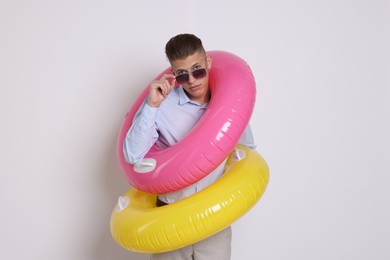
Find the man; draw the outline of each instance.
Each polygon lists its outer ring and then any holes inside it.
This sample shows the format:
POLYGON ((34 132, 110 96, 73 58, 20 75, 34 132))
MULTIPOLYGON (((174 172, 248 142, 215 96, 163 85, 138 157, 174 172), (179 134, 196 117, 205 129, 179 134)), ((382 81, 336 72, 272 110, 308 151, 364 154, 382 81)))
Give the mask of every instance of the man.
MULTIPOLYGON (((184 138, 187 133, 194 127, 205 111, 211 98, 209 87, 209 70, 212 65, 212 59, 207 54, 199 38, 191 34, 179 34, 168 41, 165 47, 165 51, 172 68, 172 74, 166 74, 151 83, 149 94, 145 101, 136 114, 133 123, 126 136, 124 144, 124 154, 127 162, 134 164, 141 160, 153 145, 155 143, 160 147, 164 148, 172 145, 184 138), (175 88, 176 83, 181 84, 175 88)), ((231 226, 204 240, 177 250, 152 255, 150 259, 159 260, 180 260, 185 259, 210 260, 229 260, 231 255, 231 226)), ((215 182, 222 176, 226 160, 204 178, 192 185, 177 191, 166 194, 158 194, 157 206, 163 206, 185 198, 205 188, 215 182)), ((238 143, 254 148, 252 133, 249 125, 238 143)))

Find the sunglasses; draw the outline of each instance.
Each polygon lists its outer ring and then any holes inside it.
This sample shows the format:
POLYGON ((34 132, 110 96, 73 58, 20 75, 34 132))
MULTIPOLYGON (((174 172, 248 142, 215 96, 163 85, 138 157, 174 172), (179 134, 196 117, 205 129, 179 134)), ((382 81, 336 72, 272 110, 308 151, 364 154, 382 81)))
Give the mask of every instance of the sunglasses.
MULTIPOLYGON (((205 77, 207 73, 206 69, 202 68, 201 69, 197 69, 191 72, 192 76, 196 79, 201 79, 205 77)), ((178 75, 177 74, 176 79, 177 83, 182 84, 186 83, 189 81, 190 77, 189 73, 183 73, 178 75)))

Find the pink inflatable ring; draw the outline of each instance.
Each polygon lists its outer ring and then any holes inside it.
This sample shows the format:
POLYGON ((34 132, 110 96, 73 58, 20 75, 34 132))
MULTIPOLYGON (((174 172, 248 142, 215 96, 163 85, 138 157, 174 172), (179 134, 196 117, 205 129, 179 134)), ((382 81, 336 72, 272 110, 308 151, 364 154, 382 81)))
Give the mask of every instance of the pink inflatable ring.
MULTIPOLYGON (((186 137, 174 145, 164 149, 158 147, 154 145, 141 162, 133 165, 125 161, 123 151, 124 140, 135 114, 147 96, 150 88, 146 87, 128 112, 122 124, 119 135, 117 149, 119 163, 126 179, 132 186, 141 191, 157 194, 169 193, 191 185, 204 177, 221 164, 234 148, 247 126, 254 108, 256 94, 255 81, 251 70, 245 61, 233 54, 222 51, 212 51, 208 52, 212 59, 212 66, 209 72, 209 83, 211 94, 211 99, 202 117, 186 137)), ((169 67, 155 78, 159 79, 164 74, 171 72, 169 67)))

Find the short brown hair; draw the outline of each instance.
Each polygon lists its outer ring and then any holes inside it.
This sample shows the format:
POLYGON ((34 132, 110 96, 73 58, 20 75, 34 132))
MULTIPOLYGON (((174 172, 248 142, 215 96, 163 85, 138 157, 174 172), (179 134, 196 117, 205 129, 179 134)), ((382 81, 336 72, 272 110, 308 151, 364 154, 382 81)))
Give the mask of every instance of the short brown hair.
POLYGON ((165 47, 165 52, 170 62, 179 59, 187 58, 187 57, 200 51, 201 52, 205 53, 205 51, 201 40, 196 36, 192 34, 180 34, 171 38, 167 43, 165 47))

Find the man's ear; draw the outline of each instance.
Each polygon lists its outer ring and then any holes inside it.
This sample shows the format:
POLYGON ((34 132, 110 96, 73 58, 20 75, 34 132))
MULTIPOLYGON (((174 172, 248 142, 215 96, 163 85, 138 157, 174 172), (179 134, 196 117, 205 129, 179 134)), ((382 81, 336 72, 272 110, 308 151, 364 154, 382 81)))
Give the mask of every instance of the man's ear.
POLYGON ((207 69, 210 69, 211 68, 212 60, 210 55, 208 55, 206 56, 207 64, 207 69))

